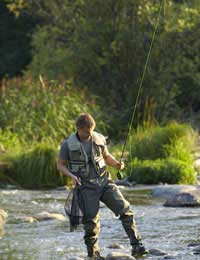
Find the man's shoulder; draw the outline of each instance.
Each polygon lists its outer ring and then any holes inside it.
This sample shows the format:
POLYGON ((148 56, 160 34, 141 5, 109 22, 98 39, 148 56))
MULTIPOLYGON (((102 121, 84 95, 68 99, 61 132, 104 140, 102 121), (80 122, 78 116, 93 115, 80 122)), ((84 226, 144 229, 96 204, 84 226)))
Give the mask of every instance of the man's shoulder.
POLYGON ((95 131, 93 131, 93 138, 94 142, 98 145, 104 145, 102 146, 106 145, 106 141, 105 136, 95 131))

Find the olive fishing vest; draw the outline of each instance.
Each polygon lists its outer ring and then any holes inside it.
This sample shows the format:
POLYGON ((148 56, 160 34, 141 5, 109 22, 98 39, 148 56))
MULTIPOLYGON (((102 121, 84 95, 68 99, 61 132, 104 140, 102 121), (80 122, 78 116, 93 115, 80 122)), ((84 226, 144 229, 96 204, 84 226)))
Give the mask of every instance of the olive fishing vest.
MULTIPOLYGON (((89 162, 87 154, 77 135, 77 134, 74 133, 67 139, 69 152, 69 157, 68 166, 70 170, 72 173, 81 177, 88 177, 89 175, 89 162)), ((104 136, 96 132, 93 132, 91 142, 92 140, 92 146, 91 159, 95 169, 98 175, 100 175, 104 173, 106 169, 106 165, 103 157, 103 153, 105 145, 105 140, 104 136)))

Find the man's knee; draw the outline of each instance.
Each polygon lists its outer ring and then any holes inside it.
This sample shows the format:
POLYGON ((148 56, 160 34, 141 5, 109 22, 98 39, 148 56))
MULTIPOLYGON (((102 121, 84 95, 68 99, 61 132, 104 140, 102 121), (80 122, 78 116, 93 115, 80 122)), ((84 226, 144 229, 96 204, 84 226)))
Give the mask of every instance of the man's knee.
POLYGON ((97 236, 100 230, 100 225, 99 216, 94 217, 96 218, 88 219, 83 219, 83 223, 85 231, 85 233, 87 237, 90 236, 88 237, 93 236, 97 236))
POLYGON ((128 207, 126 208, 125 208, 121 211, 119 219, 122 220, 129 219, 133 219, 134 215, 133 211, 128 207))

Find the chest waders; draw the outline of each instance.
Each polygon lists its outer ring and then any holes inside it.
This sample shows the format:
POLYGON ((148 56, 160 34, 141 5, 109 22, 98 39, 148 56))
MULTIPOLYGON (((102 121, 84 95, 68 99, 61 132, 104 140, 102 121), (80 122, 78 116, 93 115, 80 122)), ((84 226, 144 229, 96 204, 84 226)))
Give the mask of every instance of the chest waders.
POLYGON ((85 179, 92 184, 89 186, 85 185, 84 181, 80 187, 80 205, 82 205, 83 218, 83 222, 85 233, 84 238, 88 253, 88 256, 95 256, 99 252, 98 241, 98 235, 100 231, 100 224, 98 210, 99 212, 99 203, 101 201, 118 216, 130 240, 130 244, 134 244, 140 240, 140 236, 137 232, 137 230, 133 216, 133 212, 130 210, 128 201, 126 201, 117 186, 109 178, 102 178, 105 180, 102 184, 90 182, 90 171, 89 163, 93 163, 96 173, 97 178, 103 176, 106 171, 106 165, 103 157, 103 153, 106 145, 105 138, 101 135, 93 131, 92 140, 91 156, 88 156, 84 149, 84 148, 76 134, 72 134, 68 139, 69 157, 68 165, 71 172, 83 180, 85 179))

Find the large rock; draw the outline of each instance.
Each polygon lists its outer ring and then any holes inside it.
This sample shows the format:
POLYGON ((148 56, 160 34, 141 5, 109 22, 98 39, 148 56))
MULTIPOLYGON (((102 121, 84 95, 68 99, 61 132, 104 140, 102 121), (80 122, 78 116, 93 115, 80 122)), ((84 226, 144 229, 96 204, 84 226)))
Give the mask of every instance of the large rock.
POLYGON ((106 260, 135 260, 135 258, 133 256, 117 252, 113 252, 109 254, 108 254, 105 259, 106 260))
POLYGON ((195 189, 197 190, 194 190, 186 192, 182 192, 177 194, 173 197, 169 199, 165 202, 164 206, 179 207, 190 206, 194 207, 195 206, 200 206, 200 191, 199 189, 195 189))
POLYGON ((192 185, 160 185, 162 186, 158 186, 152 189, 152 196, 157 197, 165 198, 168 199, 172 198, 176 195, 183 192, 189 192, 193 191, 197 189, 197 187, 192 185))

